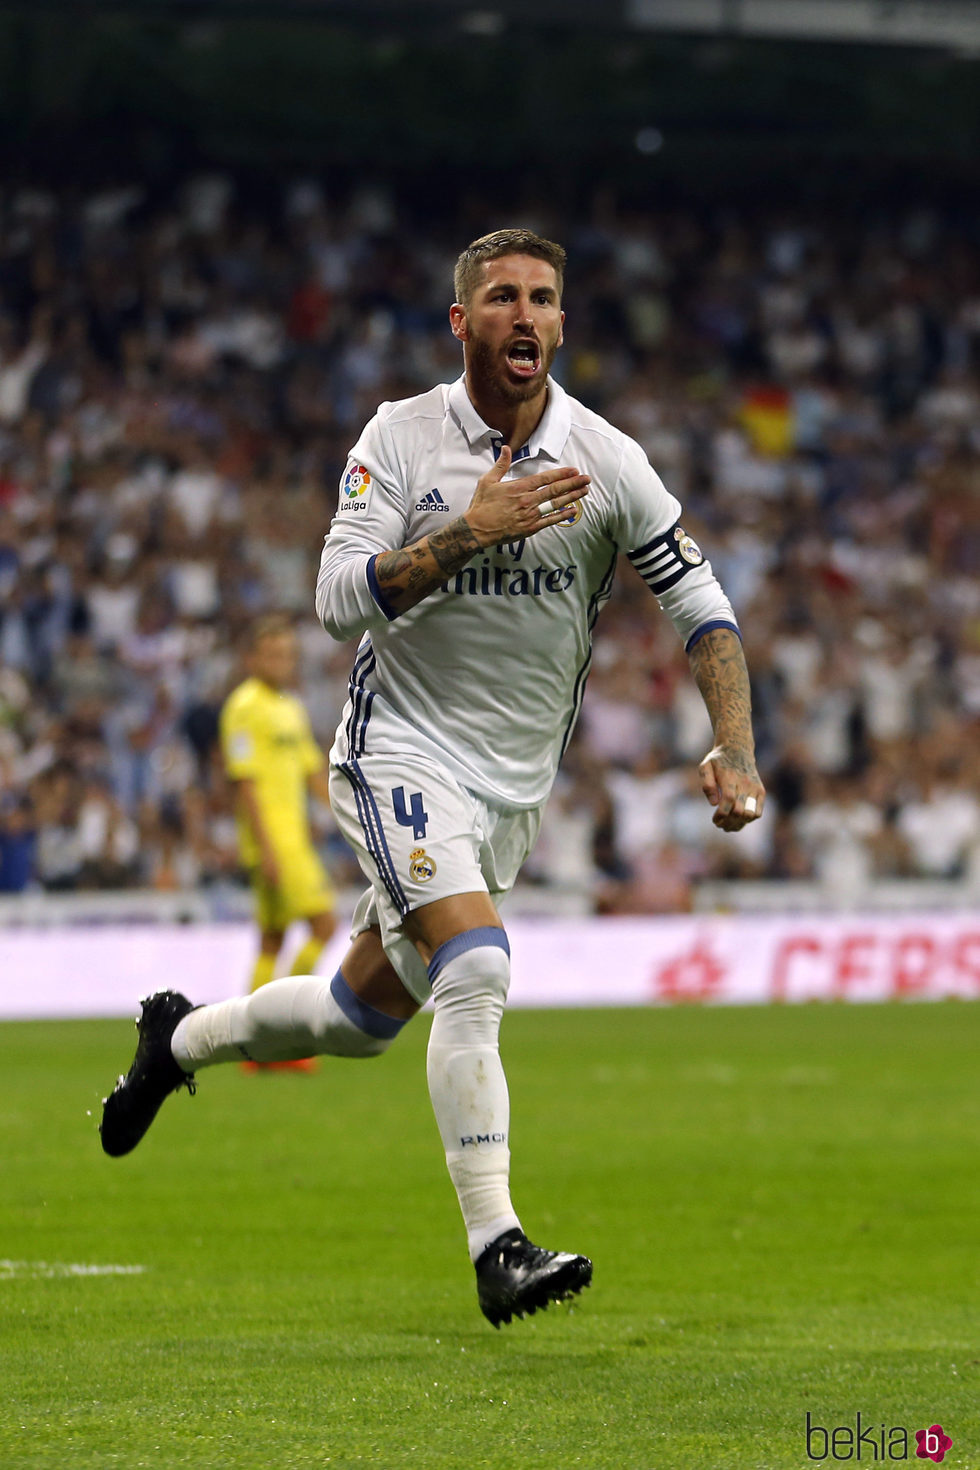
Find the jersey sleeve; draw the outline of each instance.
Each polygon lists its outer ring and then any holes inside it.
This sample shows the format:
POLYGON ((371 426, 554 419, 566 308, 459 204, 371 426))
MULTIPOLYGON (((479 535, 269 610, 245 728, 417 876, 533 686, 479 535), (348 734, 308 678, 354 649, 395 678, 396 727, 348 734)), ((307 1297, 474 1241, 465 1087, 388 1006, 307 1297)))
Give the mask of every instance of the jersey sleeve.
POLYGON ((688 651, 710 630, 725 627, 740 635, 735 612, 697 543, 682 529, 680 503, 669 493, 638 444, 626 438, 617 486, 618 512, 617 538, 631 562, 673 622, 688 651))
POLYGON ((220 715, 219 729, 222 754, 226 774, 230 780, 250 779, 255 777, 259 765, 258 748, 253 714, 243 702, 232 699, 227 701, 220 715))
POLYGON ((343 642, 392 621, 395 615, 380 590, 373 566, 380 552, 405 545, 408 523, 405 475, 398 463, 396 451, 386 424, 383 405, 354 446, 341 483, 339 506, 324 542, 315 595, 316 612, 327 633, 343 642))

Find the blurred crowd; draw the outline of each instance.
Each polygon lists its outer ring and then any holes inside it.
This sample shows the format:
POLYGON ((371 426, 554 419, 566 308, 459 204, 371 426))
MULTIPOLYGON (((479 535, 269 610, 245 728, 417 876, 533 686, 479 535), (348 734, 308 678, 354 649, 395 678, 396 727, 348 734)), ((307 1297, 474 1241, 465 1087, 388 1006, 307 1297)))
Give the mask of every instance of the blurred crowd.
MULTIPOLYGON (((948 217, 908 204, 854 221, 785 210, 636 210, 600 190, 576 221, 524 210, 521 220, 567 244, 566 342, 555 372, 570 391, 638 439, 684 511, 740 615, 753 679, 760 767, 770 793, 765 817, 737 838, 715 832, 696 775, 711 735, 677 635, 626 562, 601 622, 583 715, 527 873, 531 881, 577 891, 603 912, 656 912, 688 908, 693 885, 709 877, 813 878, 844 894, 880 877, 960 878, 980 871, 980 236, 948 217)), ((236 859, 228 796, 216 754, 217 709, 241 673, 241 633, 255 615, 277 609, 294 614, 302 645, 301 692, 325 747, 344 705, 352 648, 333 645, 312 614, 314 576, 349 448, 377 404, 459 376, 460 353, 446 326, 454 258, 463 243, 501 222, 464 200, 454 215, 419 223, 381 186, 334 198, 313 180, 286 183, 277 199, 250 200, 231 177, 204 175, 163 201, 133 185, 87 195, 23 190, 0 198, 0 891, 191 887, 234 880, 236 859)), ((327 827, 327 857, 340 881, 353 876, 350 856, 327 827)))

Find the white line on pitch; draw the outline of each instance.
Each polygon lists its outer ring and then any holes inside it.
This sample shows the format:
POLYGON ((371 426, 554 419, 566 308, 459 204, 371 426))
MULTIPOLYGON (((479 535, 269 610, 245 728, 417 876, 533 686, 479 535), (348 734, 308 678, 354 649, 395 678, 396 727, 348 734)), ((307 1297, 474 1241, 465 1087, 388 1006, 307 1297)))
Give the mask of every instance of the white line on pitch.
POLYGON ((148 1268, 138 1264, 129 1265, 117 1264, 45 1262, 41 1261, 21 1261, 0 1259, 0 1281, 18 1279, 67 1278, 101 1276, 126 1276, 142 1274, 148 1268))

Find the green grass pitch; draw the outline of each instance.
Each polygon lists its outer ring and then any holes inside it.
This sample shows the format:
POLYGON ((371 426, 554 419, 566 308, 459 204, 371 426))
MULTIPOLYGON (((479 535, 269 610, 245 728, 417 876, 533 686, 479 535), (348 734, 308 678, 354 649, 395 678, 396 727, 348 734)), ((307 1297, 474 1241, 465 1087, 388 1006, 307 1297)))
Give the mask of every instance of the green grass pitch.
MULTIPOLYGON (((908 1461, 917 1465, 913 1432, 939 1422, 954 1441, 944 1465, 980 1467, 980 1375, 977 1006, 946 1005, 509 1013, 502 1042, 513 1096, 514 1197, 533 1240, 593 1255, 596 1281, 572 1311, 562 1306, 496 1332, 482 1319, 423 1078, 427 1018, 418 1020, 382 1060, 324 1062, 318 1075, 244 1075, 232 1066, 201 1073, 199 1095, 171 1098, 138 1151, 122 1161, 102 1156, 96 1132, 100 1099, 132 1053, 130 1022, 10 1024, 0 1027, 0 1464, 4 1470, 211 1467, 424 1467, 626 1470, 760 1470, 810 1466, 804 1424, 855 1429, 909 1431, 908 1461), (68 1266, 142 1266, 132 1274, 69 1273, 68 1266)), ((859 1463, 844 1434, 822 1464, 859 1463)), ((860 1464, 874 1464, 866 1436, 860 1464)))

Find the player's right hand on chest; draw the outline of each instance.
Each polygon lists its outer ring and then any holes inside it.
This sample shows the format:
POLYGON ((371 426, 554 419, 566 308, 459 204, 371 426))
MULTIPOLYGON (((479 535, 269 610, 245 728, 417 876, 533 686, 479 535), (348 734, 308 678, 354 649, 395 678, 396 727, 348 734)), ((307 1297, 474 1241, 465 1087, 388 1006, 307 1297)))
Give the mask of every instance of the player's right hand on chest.
POLYGON ((495 465, 480 479, 465 518, 483 547, 531 535, 563 520, 567 515, 567 507, 587 495, 591 478, 574 467, 565 466, 511 480, 503 480, 512 463, 512 451, 505 444, 495 465))

